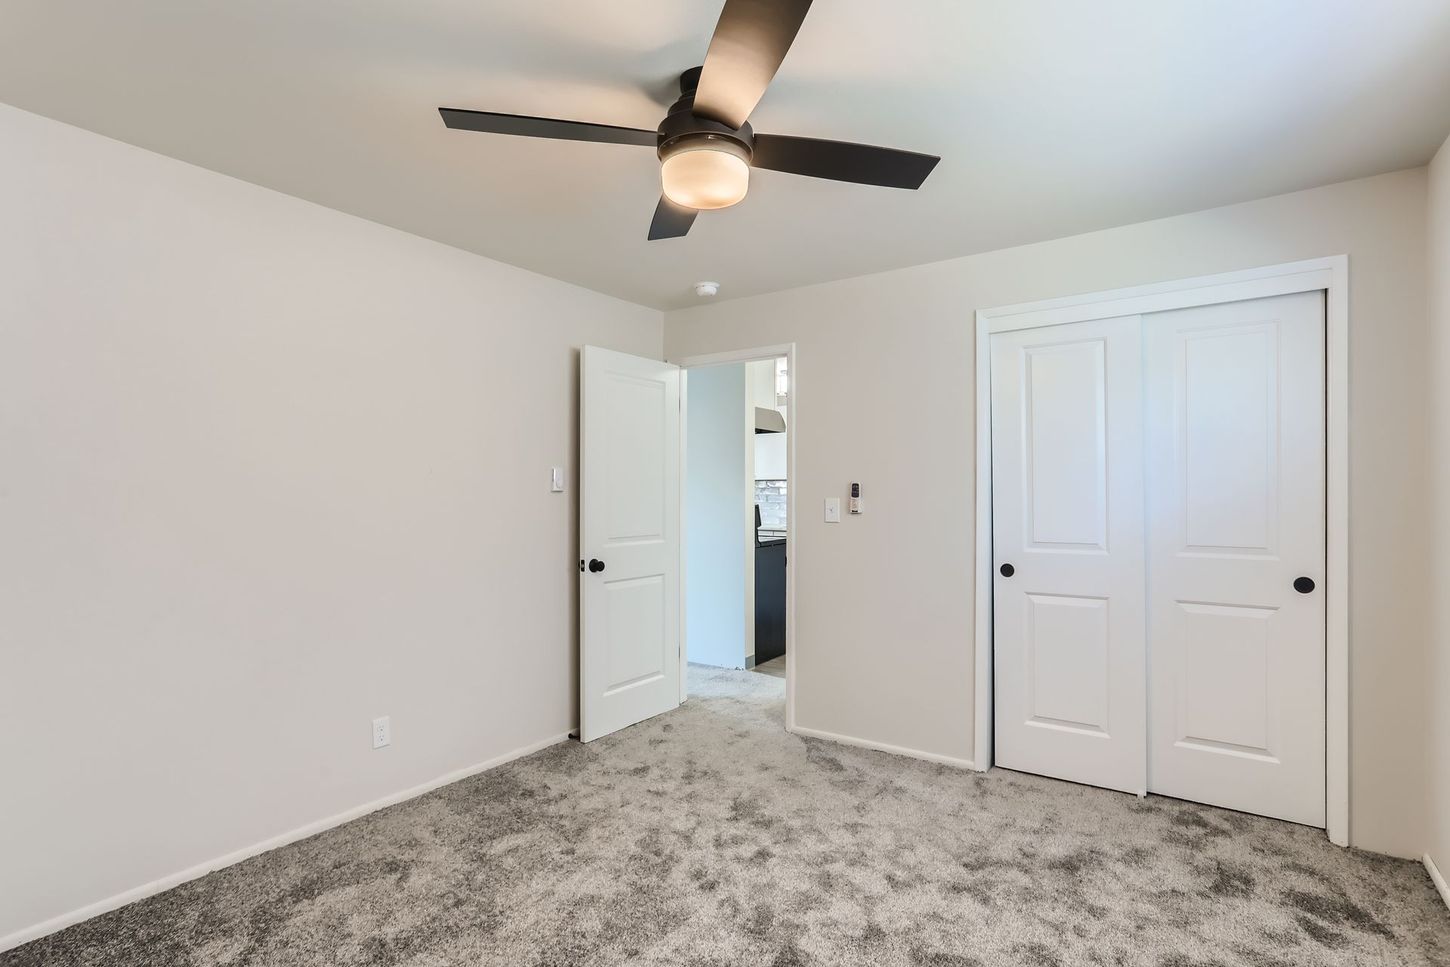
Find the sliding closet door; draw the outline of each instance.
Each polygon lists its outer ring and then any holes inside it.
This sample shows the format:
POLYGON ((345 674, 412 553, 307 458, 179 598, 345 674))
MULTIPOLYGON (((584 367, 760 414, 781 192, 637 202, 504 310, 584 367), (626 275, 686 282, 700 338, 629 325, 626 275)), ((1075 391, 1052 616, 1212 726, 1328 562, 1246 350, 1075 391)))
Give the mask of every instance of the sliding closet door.
POLYGON ((995 712, 995 758, 1004 767, 1132 792, 1146 789, 1144 571, 1141 341, 1138 316, 993 335, 992 342, 995 712))
POLYGON ((1322 293, 1307 293, 1161 313, 1143 318, 1147 429, 1151 742, 1150 789, 1158 793, 1323 827, 1325 819, 1325 549, 1324 310, 1322 293))

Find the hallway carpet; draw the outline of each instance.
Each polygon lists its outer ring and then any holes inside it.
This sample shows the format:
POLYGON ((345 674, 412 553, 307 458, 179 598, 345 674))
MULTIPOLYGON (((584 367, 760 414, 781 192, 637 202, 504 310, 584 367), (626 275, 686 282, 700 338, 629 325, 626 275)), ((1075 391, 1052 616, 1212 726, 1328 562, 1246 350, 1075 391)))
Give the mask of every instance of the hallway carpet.
POLYGON ((608 964, 793 967, 1150 965, 1168 967, 1450 964, 1450 916, 1419 864, 1333 847, 1320 831, 1160 798, 1137 798, 1000 770, 983 775, 790 735, 782 730, 784 680, 767 675, 691 668, 691 700, 678 710, 586 746, 572 741, 235 866, 1 955, 4 967, 196 967, 364 965, 558 967, 608 964))

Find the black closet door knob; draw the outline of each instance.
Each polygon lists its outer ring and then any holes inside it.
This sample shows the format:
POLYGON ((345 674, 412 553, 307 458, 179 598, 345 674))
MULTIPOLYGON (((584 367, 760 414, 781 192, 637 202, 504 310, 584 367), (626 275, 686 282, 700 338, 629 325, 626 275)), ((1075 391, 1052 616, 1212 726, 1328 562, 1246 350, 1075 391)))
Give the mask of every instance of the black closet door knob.
POLYGON ((1315 582, 1310 578, 1306 576, 1300 576, 1294 580, 1293 586, 1296 591, 1302 594, 1308 594, 1314 591, 1316 586, 1315 582))
POLYGON ((1003 563, 999 569, 1000 573, 1003 577, 1012 577, 1015 572, 1014 566, 1010 563, 1003 563))
POLYGON ((605 563, 598 559, 591 559, 588 564, 588 568, 591 573, 595 573, 602 572, 605 568, 605 563))

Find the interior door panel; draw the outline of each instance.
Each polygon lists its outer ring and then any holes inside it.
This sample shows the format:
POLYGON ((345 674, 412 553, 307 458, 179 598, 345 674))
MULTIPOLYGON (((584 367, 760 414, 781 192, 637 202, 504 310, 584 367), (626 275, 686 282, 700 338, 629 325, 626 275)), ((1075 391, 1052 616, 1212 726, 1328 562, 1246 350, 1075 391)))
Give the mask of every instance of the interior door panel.
POLYGON ((586 346, 581 361, 580 606, 580 738, 587 742, 680 705, 680 405, 678 368, 670 364, 586 346))
POLYGON ((994 553, 998 570, 994 580, 996 762, 1005 767, 1137 793, 1145 790, 1144 629, 1142 526, 1141 386, 1137 316, 999 334, 992 337, 994 553))
POLYGON ((1321 827, 1325 825, 1325 467, 1323 294, 1313 292, 1160 313, 1144 319, 1147 415, 1151 741, 1150 789, 1155 792, 1321 827), (1297 578, 1309 577, 1315 589, 1304 594, 1294 588, 1297 578))

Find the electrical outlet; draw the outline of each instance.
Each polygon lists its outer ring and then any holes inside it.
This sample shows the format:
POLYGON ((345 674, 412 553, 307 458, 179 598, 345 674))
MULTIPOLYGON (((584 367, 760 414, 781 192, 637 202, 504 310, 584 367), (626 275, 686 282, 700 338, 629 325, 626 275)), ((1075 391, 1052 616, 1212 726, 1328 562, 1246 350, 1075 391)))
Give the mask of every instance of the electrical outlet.
POLYGON ((379 749, 390 745, 390 716, 375 718, 372 723, 373 749, 379 749))

